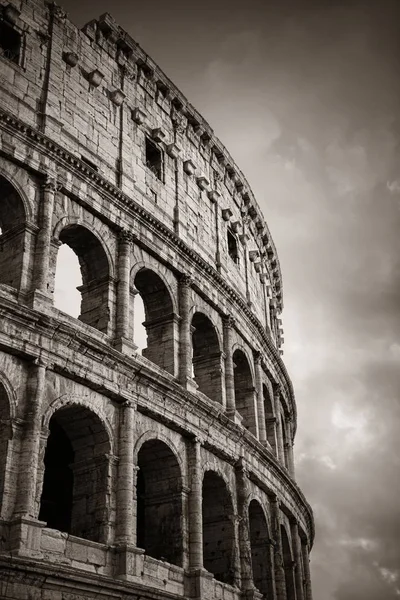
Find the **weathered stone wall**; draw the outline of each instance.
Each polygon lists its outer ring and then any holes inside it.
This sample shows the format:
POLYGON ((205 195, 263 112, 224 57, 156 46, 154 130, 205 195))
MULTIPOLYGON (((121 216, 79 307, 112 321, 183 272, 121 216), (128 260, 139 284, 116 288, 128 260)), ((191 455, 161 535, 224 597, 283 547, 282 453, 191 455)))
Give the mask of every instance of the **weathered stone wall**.
POLYGON ((263 593, 276 600, 312 598, 307 557, 313 540, 312 513, 294 479, 293 455, 296 409, 292 386, 281 358, 278 315, 282 306, 282 287, 278 259, 266 224, 243 176, 207 124, 153 62, 107 14, 78 30, 58 7, 35 0, 0 5, 0 27, 11 29, 22 42, 17 55, 0 39, 0 314, 0 564, 1 598, 28 598, 31 586, 37 598, 127 597, 131 594, 236 599, 242 594, 257 599, 263 593), (83 279, 79 320, 54 308, 53 298, 58 249, 63 242, 77 254, 83 279), (141 357, 136 351, 133 320, 135 295, 140 294, 145 307, 148 344, 141 357), (228 227, 235 247, 228 248, 228 227))

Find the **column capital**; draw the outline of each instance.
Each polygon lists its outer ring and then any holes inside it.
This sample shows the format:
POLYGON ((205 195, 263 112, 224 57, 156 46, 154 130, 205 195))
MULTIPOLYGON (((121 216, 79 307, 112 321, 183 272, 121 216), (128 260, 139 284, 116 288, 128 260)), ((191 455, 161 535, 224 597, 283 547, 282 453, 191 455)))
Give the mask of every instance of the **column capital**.
POLYGON ((223 324, 226 329, 233 329, 235 325, 236 321, 234 317, 233 316, 228 314, 229 315, 225 315, 221 318, 223 319, 223 324))
POLYGON ((46 174, 44 182, 41 185, 41 189, 45 191, 56 192, 60 190, 62 186, 58 183, 56 175, 46 174))
POLYGON ((179 277, 179 285, 184 288, 189 288, 192 286, 193 280, 190 274, 182 273, 179 277))
POLYGON ((120 243, 123 243, 131 245, 134 241, 135 237, 133 233, 127 230, 123 229, 118 233, 118 238, 120 243))

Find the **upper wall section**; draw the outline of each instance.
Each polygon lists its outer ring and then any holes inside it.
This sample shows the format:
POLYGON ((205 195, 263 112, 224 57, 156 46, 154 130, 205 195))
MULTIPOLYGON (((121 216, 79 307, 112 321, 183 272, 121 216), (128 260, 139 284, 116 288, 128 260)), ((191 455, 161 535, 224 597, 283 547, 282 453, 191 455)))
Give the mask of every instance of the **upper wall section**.
POLYGON ((282 282, 278 258, 267 226, 245 178, 211 128, 152 60, 124 30, 107 13, 79 29, 68 20, 64 11, 55 4, 32 0, 2 4, 1 15, 2 23, 0 100, 7 110, 41 132, 85 164, 88 170, 96 172, 162 222, 201 255, 247 302, 252 311, 265 326, 279 349, 282 342, 279 314, 282 308, 282 282))

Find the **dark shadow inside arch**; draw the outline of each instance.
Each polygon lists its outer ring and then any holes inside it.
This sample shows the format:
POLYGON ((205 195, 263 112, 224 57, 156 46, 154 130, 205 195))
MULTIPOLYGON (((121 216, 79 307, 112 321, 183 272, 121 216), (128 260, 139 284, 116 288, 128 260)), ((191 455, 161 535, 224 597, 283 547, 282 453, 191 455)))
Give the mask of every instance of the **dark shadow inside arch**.
MULTIPOLYGON (((3 503, 5 499, 5 484, 7 463, 8 445, 12 435, 10 408, 10 404, 8 395, 4 386, 0 381, 0 514, 3 507, 3 503)), ((13 465, 8 465, 8 468, 13 469, 13 465)))
POLYGON ((213 574, 216 579, 224 583, 233 584, 235 577, 234 552, 235 539, 233 521, 233 509, 231 496, 223 479, 217 474, 211 471, 207 471, 204 476, 202 498, 203 542, 203 564, 205 569, 213 574))
POLYGON ((169 447, 163 442, 159 440, 149 440, 143 444, 138 453, 137 502, 137 546, 144 549, 146 553, 156 559, 163 560, 182 567, 183 553, 182 508, 182 480, 180 468, 177 459, 169 447))
POLYGON ((171 296, 165 284, 159 276, 153 271, 147 268, 143 268, 138 271, 134 280, 134 286, 139 293, 143 302, 145 314, 145 319, 144 326, 146 330, 147 340, 147 347, 143 349, 142 355, 170 373, 175 375, 175 349, 177 345, 175 326, 175 318, 171 296))
POLYGON ((192 320, 193 367, 194 377, 200 391, 216 402, 222 403, 222 377, 221 354, 217 333, 210 319, 201 313, 195 313, 192 320))
MULTIPOLYGON (((69 246, 78 258, 82 279, 82 285, 77 288, 81 294, 81 300, 79 320, 93 327, 106 334, 110 333, 110 311, 109 306, 110 280, 109 265, 106 253, 102 245, 96 236, 83 226, 77 225, 69 225, 62 230, 59 237, 60 242, 69 246)), ((56 273, 57 278, 70 279, 70 275, 67 268, 61 275, 57 267, 56 273)))
POLYGON ((236 409, 242 417, 243 426, 257 436, 256 417, 255 391, 250 366, 247 358, 243 351, 238 349, 233 353, 234 371, 234 384, 236 409))
POLYGON ((283 563, 285 575, 285 579, 286 593, 287 600, 295 600, 296 598, 294 576, 293 561, 291 549, 289 539, 285 527, 281 524, 281 535, 282 547, 283 563))
POLYGON ((273 593, 272 586, 271 568, 270 541, 267 522, 262 508, 256 500, 251 500, 249 507, 249 529, 253 577, 253 581, 255 586, 262 594, 268 598, 273 593))
POLYGON ((276 423, 275 419, 273 406, 270 392, 265 384, 263 384, 263 397, 266 426, 267 441, 269 442, 273 451, 276 457, 276 423))
POLYGON ((25 210, 22 199, 14 187, 4 177, 0 176, 0 283, 19 289, 20 289, 22 281, 24 250, 25 248, 25 229, 26 219, 25 210))
POLYGON ((49 422, 49 432, 44 459, 44 474, 39 519, 47 522, 47 527, 55 529, 97 542, 107 542, 108 512, 107 499, 109 495, 108 484, 108 459, 110 448, 108 435, 99 418, 89 410, 80 406, 74 405, 57 410, 49 422))

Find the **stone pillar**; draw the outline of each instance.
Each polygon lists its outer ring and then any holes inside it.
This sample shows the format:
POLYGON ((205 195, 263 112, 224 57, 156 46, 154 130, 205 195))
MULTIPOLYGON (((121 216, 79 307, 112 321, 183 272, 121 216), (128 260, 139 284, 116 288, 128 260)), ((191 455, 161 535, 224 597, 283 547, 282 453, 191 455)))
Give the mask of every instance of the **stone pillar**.
POLYGON ((116 339, 114 345, 117 349, 124 353, 133 354, 137 348, 133 343, 131 333, 132 329, 130 321, 133 315, 130 304, 131 303, 130 282, 130 256, 133 237, 129 232, 122 230, 119 236, 118 267, 117 301, 116 312, 116 339))
POLYGON ((270 579, 268 587, 270 600, 277 600, 276 582, 275 577, 275 545, 276 545, 274 540, 270 539, 269 542, 270 566, 270 579))
POLYGON ((180 383, 186 388, 191 388, 195 389, 195 384, 192 377, 192 348, 190 312, 192 279, 189 275, 183 274, 179 281, 179 299, 180 323, 180 335, 179 358, 179 375, 180 383))
POLYGON ((41 431, 42 408, 45 391, 46 379, 46 363, 41 359, 37 359, 34 364, 30 366, 30 370, 27 388, 24 430, 21 442, 20 458, 18 468, 18 472, 15 507, 14 512, 15 516, 32 517, 36 519, 38 515, 39 503, 36 497, 36 483, 38 468, 38 460, 40 447, 41 431))
POLYGON ((236 485, 239 523, 238 524, 239 545, 240 559, 241 586, 242 592, 247 592, 255 589, 253 579, 251 546, 249 534, 249 521, 247 501, 248 495, 248 478, 247 473, 240 460, 237 466, 236 471, 236 485))
POLYGON ((188 500, 189 532, 189 567, 191 571, 196 571, 203 568, 203 544, 202 521, 202 480, 201 457, 201 446, 200 441, 196 438, 190 445, 188 453, 189 478, 190 484, 190 491, 188 500))
POLYGON ((127 401, 120 407, 119 422, 119 455, 118 472, 116 496, 116 543, 120 544, 133 545, 134 541, 133 536, 133 525, 134 517, 133 510, 134 474, 135 468, 133 460, 134 444, 134 429, 135 407, 132 402, 127 401))
POLYGON ((41 187, 42 195, 40 228, 37 235, 35 251, 33 289, 38 291, 46 295, 49 293, 48 288, 49 261, 50 253, 50 247, 52 228, 52 220, 55 194, 58 188, 57 187, 56 178, 48 176, 45 183, 41 187))
POLYGON ((309 558, 309 554, 308 545, 306 542, 302 542, 303 567, 304 571, 304 600, 312 600, 311 577, 310 573, 309 558))
POLYGON ((293 445, 292 419, 292 415, 287 422, 287 442, 286 446, 287 446, 286 450, 287 466, 289 473, 294 480, 295 476, 294 464, 293 445))
POLYGON ((263 390, 263 376, 262 361, 262 357, 260 352, 254 352, 255 373, 256 387, 257 399, 258 419, 258 423, 259 441, 264 444, 265 444, 267 440, 266 431, 266 424, 264 403, 263 390))
POLYGON ((229 314, 223 321, 223 336, 225 360, 225 378, 226 400, 226 410, 228 415, 235 415, 236 410, 235 405, 234 373, 233 358, 232 345, 233 347, 232 336, 232 332, 235 321, 229 314))
POLYGON ((285 459, 283 439, 283 435, 281 417, 281 413, 280 392, 279 385, 274 388, 274 409, 276 421, 276 427, 277 449, 277 457, 283 466, 285 466, 285 459))
POLYGON ((272 532, 275 543, 274 550, 275 548, 275 557, 274 561, 275 569, 275 577, 276 599, 279 600, 286 600, 286 594, 285 573, 283 559, 283 555, 279 514, 280 512, 279 501, 275 495, 271 500, 271 518, 272 532))
POLYGON ((292 547, 294 562, 295 564, 294 569, 294 573, 296 592, 296 596, 297 600, 304 600, 303 581, 302 557, 301 542, 299 535, 297 522, 293 521, 291 524, 291 529, 292 547))

